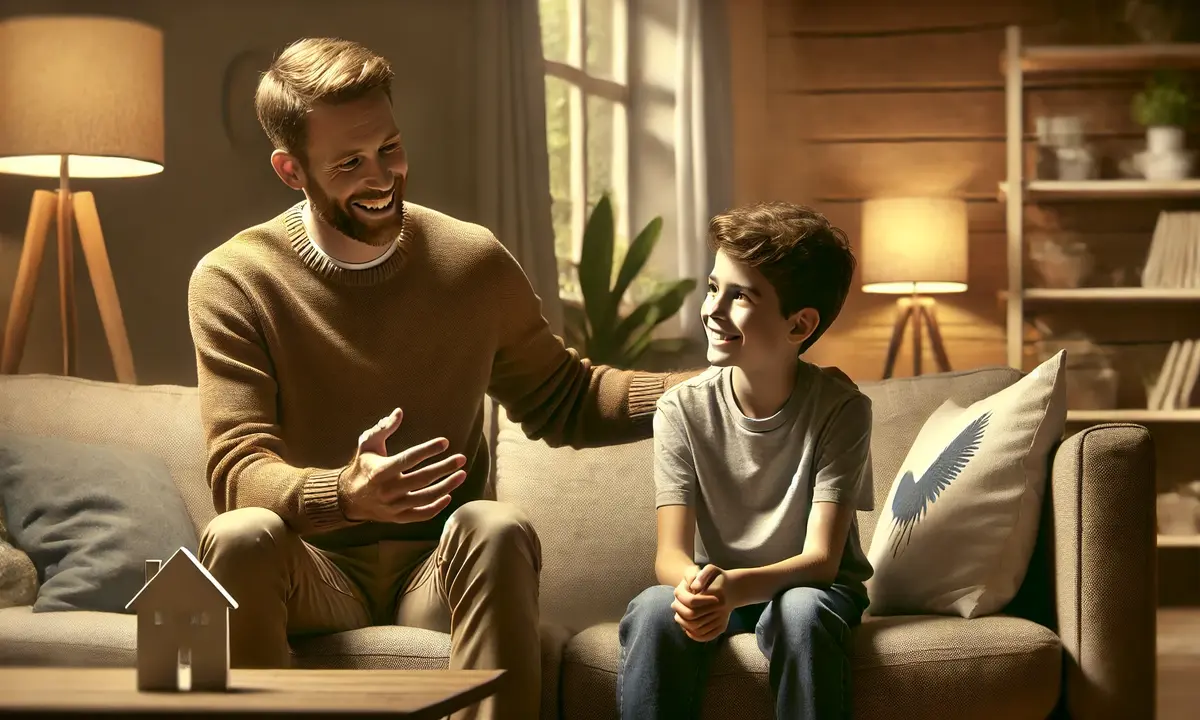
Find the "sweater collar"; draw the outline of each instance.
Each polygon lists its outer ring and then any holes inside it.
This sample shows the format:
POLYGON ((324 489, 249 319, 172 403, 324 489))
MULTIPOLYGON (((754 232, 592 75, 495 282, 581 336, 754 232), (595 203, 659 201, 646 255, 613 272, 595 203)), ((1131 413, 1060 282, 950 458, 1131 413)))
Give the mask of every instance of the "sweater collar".
POLYGON ((382 262, 367 268, 357 269, 343 267, 337 264, 314 244, 304 226, 303 211, 306 201, 300 201, 286 212, 284 220, 288 238, 304 265, 325 279, 338 284, 363 287, 380 284, 395 276, 404 264, 407 246, 411 244, 413 231, 411 217, 408 208, 404 210, 404 221, 396 249, 382 262))

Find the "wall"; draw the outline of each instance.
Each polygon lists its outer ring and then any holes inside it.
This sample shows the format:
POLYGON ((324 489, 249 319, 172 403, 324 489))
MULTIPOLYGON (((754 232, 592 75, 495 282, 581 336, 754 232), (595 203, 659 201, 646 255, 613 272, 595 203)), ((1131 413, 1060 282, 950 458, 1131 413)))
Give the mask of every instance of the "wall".
MULTIPOLYGON (((307 35, 337 35, 363 42, 390 59, 397 74, 394 90, 397 118, 408 145, 411 167, 409 199, 469 218, 475 207, 473 97, 473 2, 428 2, 424 0, 294 0, 284 3, 261 0, 205 0, 201 2, 159 2, 155 0, 0 0, 0 17, 35 12, 75 12, 118 15, 146 20, 165 30, 166 171, 160 175, 136 179, 76 181, 73 189, 94 191, 130 338, 140 383, 195 383, 195 361, 186 317, 186 292, 189 273, 203 254, 244 227, 268 219, 301 197, 276 179, 268 162, 269 150, 252 131, 245 145, 235 146, 225 132, 222 111, 227 67, 247 51, 252 72, 289 41, 307 35)), ((55 188, 56 181, 0 175, 0 318, 6 317, 32 191, 55 188)), ((21 372, 61 372, 56 255, 52 238, 45 256, 21 372)), ((81 251, 75 252, 79 323, 79 375, 98 379, 115 378, 81 251)), ((234 85, 240 112, 235 127, 252 130, 252 79, 234 85)))
MULTIPOLYGON (((969 291, 939 298, 938 316, 953 369, 1004 363, 1005 213, 996 188, 1005 175, 1005 96, 1000 64, 1006 24, 1022 25, 1030 42, 1067 38, 1066 29, 1086 33, 1099 26, 1088 3, 1074 0, 1009 0, 998 4, 925 2, 899 3, 883 0, 730 0, 735 57, 737 187, 740 202, 767 197, 813 203, 857 242, 861 200, 875 196, 922 193, 962 196, 969 200, 969 291)), ((1033 118, 1040 114, 1073 113, 1086 117, 1088 138, 1103 155, 1120 156, 1143 143, 1141 130, 1134 126, 1127 107, 1137 86, 1128 78, 1066 78, 1036 86, 1025 94, 1027 169, 1032 170, 1033 118)), ((880 378, 894 318, 894 297, 866 295, 855 287, 838 322, 809 354, 814 362, 839 365, 858 381, 880 378)), ((1086 230, 1108 262, 1117 263, 1146 250, 1158 207, 1151 204, 1027 206, 1027 234, 1049 229, 1086 230)), ((896 375, 911 375, 911 344, 907 336, 897 362, 896 375)), ((1121 339, 1128 340, 1152 332, 1135 322, 1121 339)), ((922 367, 936 367, 927 342, 922 367)))

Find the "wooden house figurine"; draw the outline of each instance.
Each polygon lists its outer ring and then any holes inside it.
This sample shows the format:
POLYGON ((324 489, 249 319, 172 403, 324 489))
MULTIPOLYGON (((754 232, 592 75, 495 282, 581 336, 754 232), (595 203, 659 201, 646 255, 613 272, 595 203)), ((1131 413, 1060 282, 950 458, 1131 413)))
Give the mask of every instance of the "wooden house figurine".
POLYGON ((190 689, 201 691, 226 691, 230 665, 228 610, 238 608, 237 603, 188 549, 182 547, 165 562, 149 559, 146 564, 146 584, 126 605, 137 612, 137 689, 147 691, 180 690, 179 673, 181 662, 186 658, 190 667, 190 689))

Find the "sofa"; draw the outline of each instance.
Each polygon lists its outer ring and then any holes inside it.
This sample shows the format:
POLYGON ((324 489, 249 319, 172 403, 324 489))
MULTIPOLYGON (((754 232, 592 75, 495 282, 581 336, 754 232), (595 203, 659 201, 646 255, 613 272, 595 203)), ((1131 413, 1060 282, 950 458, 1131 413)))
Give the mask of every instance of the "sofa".
MULTIPOLYGON (((1071 433, 1055 448, 1037 548, 1019 594, 1001 614, 973 619, 941 616, 866 617, 853 634, 854 712, 855 718, 1148 718, 1154 715, 1155 661, 1155 579, 1154 450, 1149 432, 1137 425, 1108 423, 1071 433)), ((543 545, 542 590, 543 718, 615 718, 615 675, 618 659, 617 624, 630 598, 652 583, 655 538, 651 440, 593 449, 554 448, 525 438, 519 427, 485 405, 488 439, 493 451, 491 494, 525 510, 543 545)), ((205 478, 205 462, 195 387, 136 386, 46 375, 0 376, 0 431, 130 446, 155 454, 167 464, 197 531, 215 516, 205 478)), ((30 606, 0 607, 0 665, 135 665, 135 616, 84 611, 33 613, 30 606)), ((1003 389, 1021 376, 1013 369, 997 367, 861 384, 873 402, 875 423, 872 445, 877 509, 924 420, 948 397, 963 406, 1003 389)), ((436 668, 447 666, 448 635, 404 627, 375 627, 294 641, 292 650, 296 667, 369 668, 436 668)), ((703 717, 749 720, 774 716, 766 664, 750 634, 734 637, 718 651, 706 692, 703 717)), ((858 515, 864 547, 871 543, 877 512, 858 515)))

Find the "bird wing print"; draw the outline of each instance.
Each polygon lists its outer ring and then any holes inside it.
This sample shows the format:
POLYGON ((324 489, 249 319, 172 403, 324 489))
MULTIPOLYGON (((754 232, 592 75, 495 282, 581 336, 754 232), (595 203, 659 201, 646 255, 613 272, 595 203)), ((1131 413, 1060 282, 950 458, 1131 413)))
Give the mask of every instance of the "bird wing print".
POLYGON ((912 470, 906 471, 900 480, 892 502, 893 524, 890 538, 894 557, 902 550, 901 543, 906 547, 914 527, 924 516, 928 508, 963 470, 978 448, 991 415, 990 411, 985 413, 965 427, 940 453, 925 472, 919 481, 915 482, 912 470))

